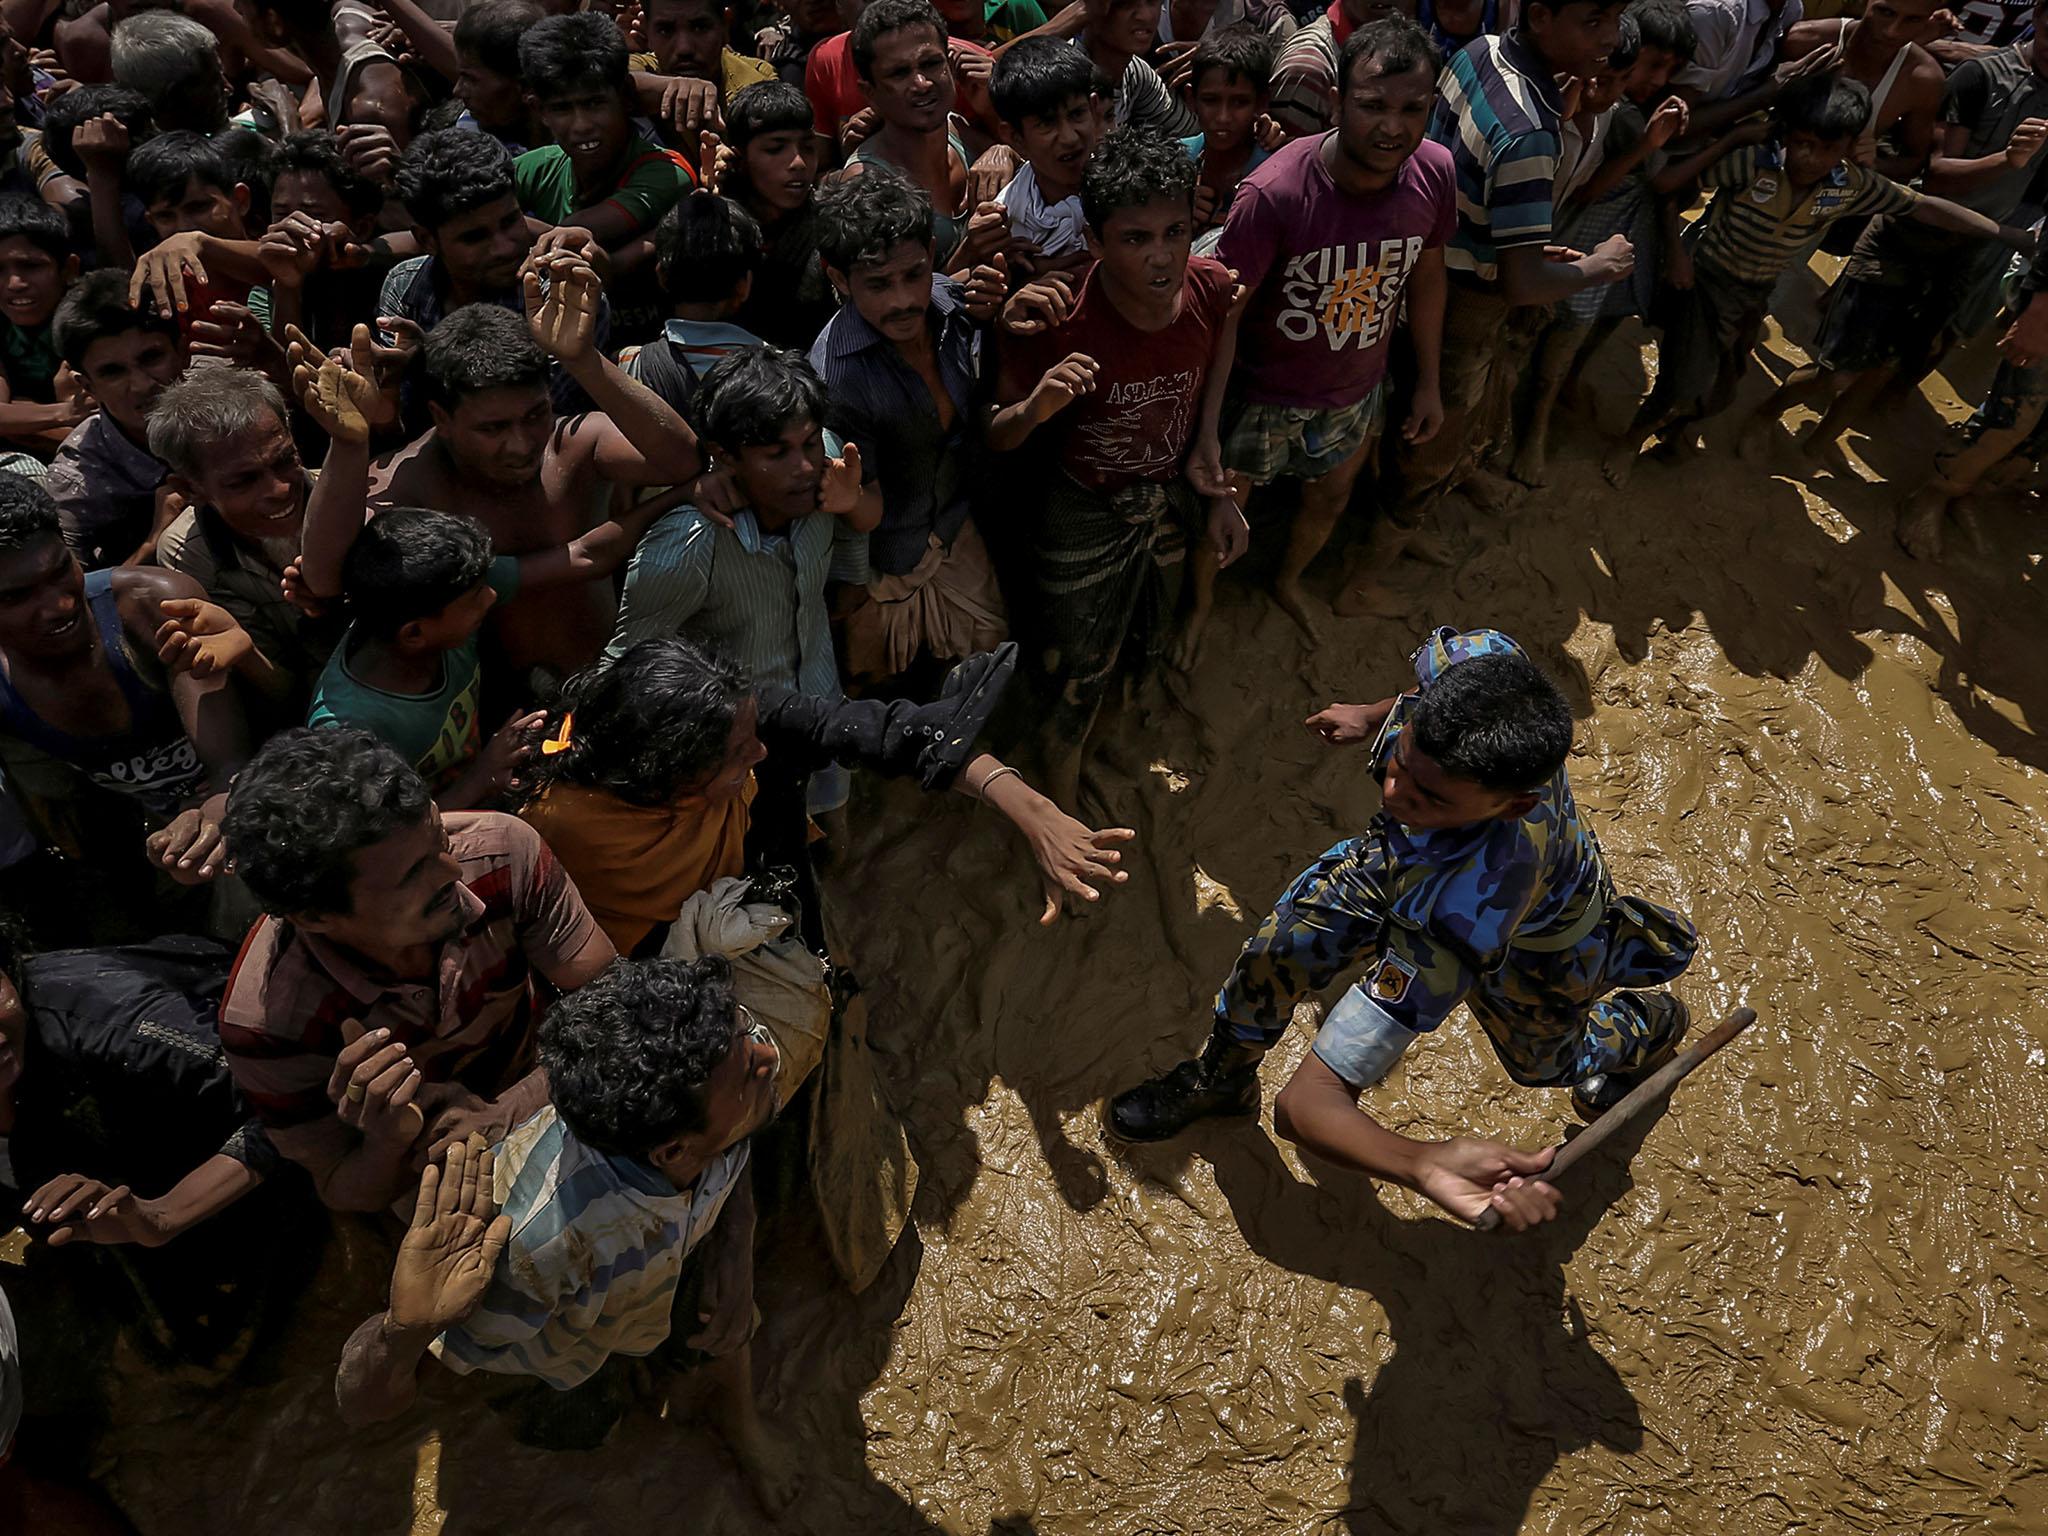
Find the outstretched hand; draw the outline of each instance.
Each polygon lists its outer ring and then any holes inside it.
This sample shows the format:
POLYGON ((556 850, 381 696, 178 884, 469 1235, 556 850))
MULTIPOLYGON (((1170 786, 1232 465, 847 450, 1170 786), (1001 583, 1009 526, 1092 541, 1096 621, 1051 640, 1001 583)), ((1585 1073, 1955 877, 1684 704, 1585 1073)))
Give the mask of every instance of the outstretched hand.
POLYGON ((354 326, 349 351, 326 356, 297 327, 287 326, 293 387, 305 413, 337 442, 360 445, 369 443, 372 425, 382 417, 386 406, 375 376, 375 339, 368 325, 354 326))
POLYGON ((159 660, 169 671, 186 671, 197 680, 230 671, 254 652, 254 640, 223 607, 202 598, 178 598, 162 600, 158 608, 163 620, 155 634, 159 660))
POLYGON ((510 1219, 498 1213, 494 1196, 494 1155, 479 1135, 450 1144, 442 1164, 429 1163, 423 1171, 411 1223, 394 1262, 387 1313, 394 1329, 437 1335, 468 1317, 481 1301, 509 1238, 510 1219))
POLYGON ((597 274, 587 261, 566 252, 555 252, 543 260, 529 260, 521 276, 529 328, 537 345, 570 369, 592 357, 601 295, 597 274))
POLYGON ((1119 868, 1122 856, 1118 846, 1135 840, 1136 832, 1128 828, 1092 829, 1047 800, 1039 813, 1020 824, 1040 867, 1046 902, 1040 925, 1052 925, 1061 915, 1064 897, 1070 895, 1090 904, 1100 900, 1097 884, 1120 885, 1128 881, 1128 872, 1119 868))

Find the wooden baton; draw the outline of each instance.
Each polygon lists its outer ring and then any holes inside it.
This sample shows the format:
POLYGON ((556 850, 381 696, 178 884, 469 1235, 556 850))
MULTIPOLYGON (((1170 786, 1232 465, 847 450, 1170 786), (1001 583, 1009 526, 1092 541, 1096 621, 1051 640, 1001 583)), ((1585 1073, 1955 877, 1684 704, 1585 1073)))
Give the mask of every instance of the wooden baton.
MULTIPOLYGON (((1549 1184, 1613 1135, 1651 1103, 1669 1093, 1686 1076, 1757 1020, 1757 1014, 1743 1005, 1733 1010, 1716 1028, 1671 1059, 1573 1139, 1560 1146, 1549 1167, 1534 1177, 1549 1184)), ((1493 1231, 1502 1225, 1500 1210, 1489 1204, 1472 1224, 1481 1231, 1493 1231)))

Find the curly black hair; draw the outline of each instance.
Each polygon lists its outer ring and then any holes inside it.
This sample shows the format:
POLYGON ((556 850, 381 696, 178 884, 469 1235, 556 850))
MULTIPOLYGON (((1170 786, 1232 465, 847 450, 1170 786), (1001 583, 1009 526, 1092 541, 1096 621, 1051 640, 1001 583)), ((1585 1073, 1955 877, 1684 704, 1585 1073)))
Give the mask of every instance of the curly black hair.
POLYGON ((359 174, 345 162, 338 137, 329 130, 296 132, 285 139, 273 155, 268 168, 273 196, 277 178, 290 171, 312 172, 327 181, 355 219, 368 218, 381 212, 386 198, 382 187, 376 182, 359 174))
POLYGON ((543 733, 556 736, 565 715, 574 714, 570 745, 563 752, 540 756, 530 770, 538 786, 564 781, 602 791, 637 807, 667 807, 708 778, 722 763, 736 718, 751 689, 746 671, 724 655, 678 636, 640 641, 615 660, 601 661, 569 679, 543 733))
POLYGON ((153 332, 174 340, 178 334, 177 321, 161 316, 152 306, 132 307, 129 298, 129 275, 124 269, 102 268, 84 275, 65 294, 54 313, 51 336, 60 357, 82 377, 87 352, 93 343, 135 331, 153 332))
POLYGON ((63 213, 38 198, 17 196, 0 197, 0 239, 21 238, 50 256, 61 266, 71 254, 70 227, 63 213))
POLYGON ((693 410, 703 425, 702 436, 726 449, 767 446, 776 442, 792 422, 802 418, 823 426, 827 397, 822 380, 802 352, 764 347, 740 348, 718 359, 702 378, 693 410))
POLYGON ((945 21, 930 0, 875 0, 862 9, 851 30, 848 49, 857 75, 863 81, 872 80, 875 46, 881 36, 911 27, 929 27, 941 45, 947 41, 948 33, 945 21))
POLYGON ((395 177, 398 197, 415 223, 431 234, 456 217, 515 195, 514 160, 502 144, 488 134, 468 129, 446 128, 419 135, 405 150, 395 177))
POLYGON ((371 637, 388 642, 408 623, 433 617, 476 588, 489 572, 494 553, 490 535, 476 519, 423 508, 390 507, 371 516, 344 557, 340 583, 350 616, 371 637))
POLYGON ((452 410, 465 396, 493 388, 548 384, 551 376, 549 359, 534 340, 523 316, 491 303, 475 303, 452 310, 427 334, 420 351, 427 400, 452 410))
POLYGON ((143 144, 156 131, 150 102, 138 92, 112 84, 83 84, 52 99, 44 115, 43 146, 59 169, 75 179, 85 180, 89 172, 73 147, 74 132, 86 120, 111 113, 129 133, 131 150, 143 144))
POLYGON ((860 177, 841 181, 820 192, 816 199, 816 244, 825 265, 842 274, 850 273, 856 263, 885 261, 890 251, 905 241, 926 246, 933 240, 934 222, 930 201, 923 190, 889 167, 868 164, 860 177))
POLYGON ((1084 170, 1081 194, 1084 216, 1089 227, 1100 238, 1108 216, 1119 209, 1140 207, 1159 199, 1186 199, 1191 214, 1198 170, 1195 162, 1178 142, 1148 129, 1123 127, 1108 133, 1084 170))
POLYGON ((737 1044, 738 1023, 730 962, 715 954, 693 961, 620 959, 548 1010, 538 1029, 539 1059, 547 1074, 551 1102, 572 1133, 588 1147, 608 1155, 641 1157, 676 1137, 702 1130, 708 1122, 705 1084, 737 1044))
POLYGON ((188 130, 177 130, 157 135, 133 151, 124 170, 125 187, 147 207, 179 197, 191 181, 232 194, 238 180, 218 142, 188 130))
POLYGON ((0 472, 0 552, 20 550, 51 536, 62 537, 57 505, 41 483, 11 472, 0 472))
POLYGON ((1447 668, 1420 696, 1412 721, 1415 745, 1453 777, 1471 780, 1495 792, 1518 793, 1540 788, 1560 771, 1570 750, 1574 725, 1569 707, 1554 683, 1524 655, 1498 654, 1470 658, 1447 668))
POLYGON ((684 197, 663 216, 655 231, 657 280, 673 302, 715 303, 729 299, 743 279, 758 274, 766 253, 760 224, 739 202, 699 188, 684 197))
POLYGON ((519 49, 520 74, 533 98, 544 106, 549 100, 569 96, 592 86, 616 91, 624 99, 630 99, 629 45, 614 20, 604 13, 585 11, 547 17, 529 28, 521 39, 519 49))
POLYGON ((366 730, 294 728, 273 736, 237 774, 222 825, 234 869, 265 911, 277 916, 347 914, 351 909, 356 855, 363 849, 421 824, 430 813, 431 795, 422 777, 391 747, 366 730))

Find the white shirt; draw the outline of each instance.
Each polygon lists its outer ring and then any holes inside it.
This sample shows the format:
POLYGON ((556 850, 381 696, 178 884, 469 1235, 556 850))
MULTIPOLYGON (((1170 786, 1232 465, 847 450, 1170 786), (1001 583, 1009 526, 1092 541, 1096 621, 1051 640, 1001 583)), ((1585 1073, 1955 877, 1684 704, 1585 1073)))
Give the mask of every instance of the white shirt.
POLYGON ((1674 85, 1698 90, 1702 106, 1734 97, 1757 85, 1774 65, 1784 33, 1803 18, 1803 0, 1786 0, 1774 16, 1764 0, 1687 0, 1686 10, 1699 39, 1692 63, 1674 77, 1674 85))
POLYGON ((1078 193, 1047 206, 1032 167, 1027 162, 996 199, 1008 212, 1012 235, 1031 241, 1045 257, 1057 257, 1086 247, 1084 216, 1078 193))

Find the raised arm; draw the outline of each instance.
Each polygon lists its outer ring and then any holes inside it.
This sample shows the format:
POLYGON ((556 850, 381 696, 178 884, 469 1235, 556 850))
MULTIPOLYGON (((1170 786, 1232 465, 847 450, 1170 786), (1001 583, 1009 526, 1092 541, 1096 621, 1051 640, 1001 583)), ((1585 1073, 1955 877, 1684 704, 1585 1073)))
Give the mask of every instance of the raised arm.
POLYGON ((385 406, 370 358, 375 341, 367 325, 355 326, 349 353, 342 357, 326 356, 296 332, 289 350, 293 389, 304 411, 331 439, 328 455, 309 495, 301 537, 300 576, 315 598, 332 599, 341 594, 343 561, 363 528, 369 493, 371 422, 385 406))
POLYGON ((532 335, 589 397, 599 413, 578 418, 564 429, 563 442, 568 453, 585 457, 603 480, 626 485, 683 485, 695 479, 703 467, 693 430, 663 398, 627 375, 595 347, 596 323, 601 294, 598 276, 587 261, 566 252, 555 252, 542 261, 530 261, 523 275, 526 310, 532 335))
POLYGON ((344 1422, 353 1428, 395 1417, 408 1409, 416 1398, 418 1374, 432 1340, 473 1314, 489 1286, 510 1235, 509 1220, 496 1212, 494 1154, 478 1141, 450 1145, 443 1165, 429 1164, 423 1174, 410 1225, 395 1259, 386 1309, 362 1323, 344 1346, 335 1381, 337 1406, 344 1422))

